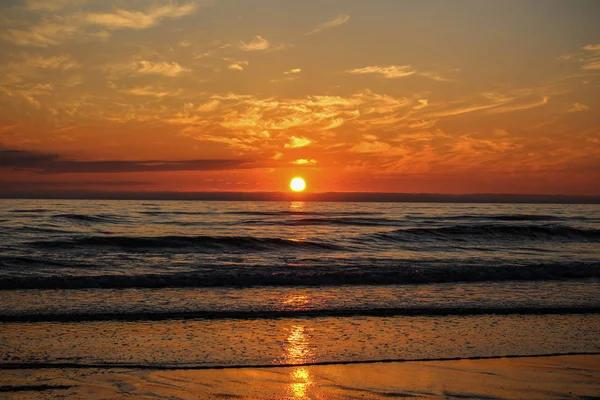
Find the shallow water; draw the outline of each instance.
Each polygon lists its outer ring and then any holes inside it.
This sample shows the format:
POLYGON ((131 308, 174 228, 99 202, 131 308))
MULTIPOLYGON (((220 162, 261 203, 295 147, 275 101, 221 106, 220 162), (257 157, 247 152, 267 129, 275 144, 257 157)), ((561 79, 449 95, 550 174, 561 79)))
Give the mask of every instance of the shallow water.
POLYGON ((269 365, 308 363, 546 354, 600 351, 600 207, 592 205, 545 205, 253 202, 33 201, 1 200, 0 205, 0 343, 0 356, 5 364, 38 363, 174 365, 269 365), (293 360, 286 352, 295 338, 306 343, 306 358, 293 360))

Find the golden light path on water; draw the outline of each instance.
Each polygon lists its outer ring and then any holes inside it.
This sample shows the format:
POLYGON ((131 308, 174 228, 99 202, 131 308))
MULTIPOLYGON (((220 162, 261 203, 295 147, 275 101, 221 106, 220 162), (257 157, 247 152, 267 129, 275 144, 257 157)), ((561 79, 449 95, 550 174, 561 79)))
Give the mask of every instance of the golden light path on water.
MULTIPOLYGON (((307 334, 307 327, 302 324, 295 323, 288 328, 289 332, 283 347, 283 355, 282 360, 284 364, 303 364, 311 361, 314 357, 310 344, 309 336, 307 334)), ((307 398, 308 392, 311 387, 314 383, 309 371, 307 368, 301 366, 294 367, 290 374, 289 394, 291 398, 302 399, 307 398)), ((287 307, 301 308, 310 302, 307 296, 300 295, 298 296, 291 296, 284 299, 283 304, 287 307)))
MULTIPOLYGON (((311 353, 307 336, 305 334, 305 325, 293 325, 287 338, 285 348, 285 362, 288 364, 301 364, 306 362, 310 359, 311 353)), ((313 384, 312 378, 307 368, 303 367, 296 367, 290 374, 291 381, 290 386, 290 394, 296 398, 301 399, 307 397, 307 392, 313 384)))

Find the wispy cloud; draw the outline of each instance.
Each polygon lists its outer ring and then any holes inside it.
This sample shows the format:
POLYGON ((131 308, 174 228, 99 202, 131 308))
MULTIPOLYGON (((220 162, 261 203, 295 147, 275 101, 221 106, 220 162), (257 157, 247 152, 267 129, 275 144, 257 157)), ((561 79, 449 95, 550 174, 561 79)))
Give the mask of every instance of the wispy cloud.
POLYGON ((514 104, 510 104, 503 106, 495 107, 488 110, 486 112, 491 114, 495 114, 520 111, 539 107, 544 105, 548 103, 549 99, 546 95, 543 98, 539 100, 522 103, 514 104))
POLYGON ((416 73, 416 70, 409 66, 389 65, 391 66, 368 66, 363 68, 359 68, 346 71, 347 73, 360 75, 371 74, 378 74, 383 76, 386 78, 391 79, 404 77, 412 75, 416 73))
POLYGON ((182 67, 181 65, 175 62, 170 63, 166 62, 160 62, 156 63, 149 61, 140 61, 138 69, 137 68, 136 73, 141 74, 155 74, 172 77, 179 75, 182 73, 191 71, 190 69, 182 67))
POLYGON ((307 146, 312 143, 312 141, 304 137, 300 137, 292 136, 289 139, 289 143, 285 144, 284 148, 299 148, 307 146))
POLYGON ((592 44, 584 46, 584 50, 588 51, 590 53, 585 58, 583 62, 582 68, 585 70, 600 70, 600 44, 592 44))
POLYGON ((590 60, 583 64, 582 68, 585 70, 600 70, 600 58, 596 58, 591 60, 590 60))
POLYGON ((447 82, 451 80, 438 74, 433 72, 418 72, 418 75, 437 81, 442 82, 447 82))
POLYGON ((168 96, 176 96, 181 94, 181 90, 175 91, 176 92, 157 89, 149 86, 143 87, 137 87, 129 89, 124 90, 123 92, 129 94, 137 96, 148 96, 160 98, 168 96))
POLYGON ((591 44, 584 46, 584 50, 593 51, 600 51, 600 44, 591 44))
POLYGON ((589 110, 589 107, 587 105, 580 103, 576 103, 573 103, 571 107, 566 110, 564 111, 568 113, 573 113, 587 111, 589 110))
POLYGON ((319 25, 311 30, 305 33, 305 35, 309 35, 313 34, 332 28, 342 25, 346 23, 350 20, 350 16, 346 14, 341 14, 336 17, 319 25))
MULTIPOLYGON (((95 39, 108 39, 111 30, 126 29, 140 30, 149 28, 157 25, 166 19, 177 19, 191 14, 197 10, 198 6, 195 2, 178 5, 173 3, 151 7, 145 11, 135 11, 116 8, 109 12, 87 12, 81 11, 64 15, 52 13, 44 16, 39 23, 33 24, 24 29, 8 29, 0 37, 4 40, 21 46, 42 47, 48 47, 57 45, 68 39, 76 38, 95 39)), ((60 1, 49 1, 45 6, 40 0, 29 3, 30 11, 48 12, 61 10, 69 5, 84 4, 81 2, 64 0, 60 1)))
POLYGON ((391 145, 383 142, 377 141, 363 141, 351 148, 350 151, 360 153, 380 153, 385 152, 391 149, 391 145))
POLYGON ((249 62, 245 60, 237 60, 229 58, 226 58, 225 61, 227 61, 232 62, 226 67, 230 70, 238 71, 242 71, 246 68, 245 67, 249 65, 249 62))
POLYGON ((27 29, 22 30, 18 29, 8 29, 0 37, 4 40, 20 46, 37 47, 47 47, 57 45, 64 40, 68 38, 73 37, 80 28, 79 24, 71 22, 70 23, 64 22, 42 21, 41 23, 31 26, 27 29))
POLYGON ((298 74, 302 72, 302 69, 298 68, 295 68, 284 72, 284 75, 289 75, 298 74))
POLYGON ((566 61, 575 61, 580 63, 583 70, 593 71, 594 70, 600 70, 600 44, 589 44, 585 46, 581 52, 563 55, 559 57, 559 60, 566 61))
POLYGON ((151 8, 145 12, 116 9, 111 13, 90 13, 81 15, 82 19, 89 24, 101 26, 110 29, 146 29, 156 25, 165 19, 177 19, 188 15, 196 11, 197 6, 194 2, 180 5, 176 4, 169 4, 151 8))
POLYGON ((278 78, 270 80, 273 83, 286 82, 298 80, 300 78, 300 74, 303 70, 299 68, 295 68, 283 72, 283 77, 278 78))
POLYGON ((443 82, 450 81, 450 79, 444 77, 435 72, 419 71, 412 67, 407 65, 397 65, 381 66, 373 65, 362 68, 358 68, 345 71, 346 73, 358 75, 364 75, 373 74, 380 75, 387 79, 393 79, 419 75, 436 81, 443 82))
POLYGON ((28 56, 24 57, 24 62, 29 66, 46 69, 57 69, 66 70, 73 69, 81 67, 79 63, 75 61, 68 55, 61 56, 53 56, 49 57, 37 56, 28 56))
POLYGON ((297 165, 313 165, 317 164, 317 161, 314 159, 298 159, 294 161, 293 160, 292 164, 297 165))
POLYGON ((252 41, 248 42, 240 42, 239 48, 244 51, 263 51, 268 49, 271 45, 269 41, 263 37, 257 34, 252 41))

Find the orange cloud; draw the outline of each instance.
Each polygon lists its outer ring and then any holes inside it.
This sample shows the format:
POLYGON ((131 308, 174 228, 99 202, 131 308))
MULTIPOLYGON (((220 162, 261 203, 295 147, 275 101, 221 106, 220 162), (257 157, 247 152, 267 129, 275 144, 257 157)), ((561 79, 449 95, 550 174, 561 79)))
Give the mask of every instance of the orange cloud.
POLYGON ((321 24, 309 31, 304 34, 309 35, 313 34, 329 29, 342 25, 346 23, 350 20, 350 16, 346 14, 342 14, 326 22, 321 24))

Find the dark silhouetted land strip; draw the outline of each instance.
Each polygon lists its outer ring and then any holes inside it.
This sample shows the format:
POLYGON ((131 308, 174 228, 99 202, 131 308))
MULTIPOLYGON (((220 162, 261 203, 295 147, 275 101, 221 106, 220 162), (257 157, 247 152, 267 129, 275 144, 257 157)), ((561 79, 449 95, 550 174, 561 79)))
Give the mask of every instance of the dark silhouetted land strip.
POLYGON ((443 203, 520 203, 543 204, 600 204, 600 196, 576 195, 507 194, 446 194, 424 193, 387 193, 365 192, 333 192, 311 193, 267 192, 145 192, 131 191, 111 192, 58 190, 54 191, 46 190, 17 190, 10 188, 0 191, 0 198, 47 199, 79 199, 118 200, 190 200, 213 201, 309 201, 332 202, 420 202, 443 203))

